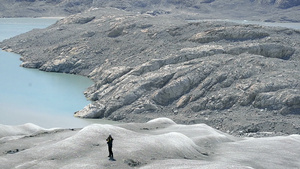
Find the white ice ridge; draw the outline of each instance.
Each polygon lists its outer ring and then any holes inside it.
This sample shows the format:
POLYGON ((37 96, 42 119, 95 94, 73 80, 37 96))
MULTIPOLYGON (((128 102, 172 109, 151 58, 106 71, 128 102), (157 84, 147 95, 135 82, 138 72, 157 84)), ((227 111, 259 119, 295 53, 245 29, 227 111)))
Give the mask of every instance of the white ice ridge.
POLYGON ((230 169, 240 168, 244 169, 257 168, 300 168, 300 136, 296 135, 260 138, 238 138, 227 134, 212 128, 204 124, 186 125, 177 124, 169 118, 158 118, 145 123, 133 123, 113 125, 94 124, 86 127, 80 130, 54 130, 42 134, 32 135, 33 132, 45 130, 34 125, 15 126, 10 126, 0 125, 1 136, 10 137, 21 134, 24 135, 28 134, 32 137, 22 137, 10 140, 0 142, 0 169, 13 168, 103 168, 131 168, 133 167, 146 169, 155 168, 172 168, 176 169, 187 168, 200 168, 209 169, 226 168, 230 169), (110 132, 114 139, 113 146, 114 157, 116 161, 109 161, 107 156, 108 154, 107 145, 105 140, 110 132))
POLYGON ((4 125, 0 124, 0 140, 2 137, 13 136, 27 135, 32 134, 40 131, 44 131, 47 130, 31 123, 27 123, 23 125, 14 126, 4 125))

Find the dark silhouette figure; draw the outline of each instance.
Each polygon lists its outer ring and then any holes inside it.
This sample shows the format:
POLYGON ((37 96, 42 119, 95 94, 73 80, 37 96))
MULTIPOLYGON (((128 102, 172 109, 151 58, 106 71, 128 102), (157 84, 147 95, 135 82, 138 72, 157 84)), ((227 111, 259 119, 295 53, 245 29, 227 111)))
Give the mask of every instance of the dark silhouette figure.
POLYGON ((106 140, 108 145, 109 156, 107 157, 111 157, 109 158, 113 159, 113 154, 112 150, 113 140, 114 140, 110 134, 109 136, 106 140))

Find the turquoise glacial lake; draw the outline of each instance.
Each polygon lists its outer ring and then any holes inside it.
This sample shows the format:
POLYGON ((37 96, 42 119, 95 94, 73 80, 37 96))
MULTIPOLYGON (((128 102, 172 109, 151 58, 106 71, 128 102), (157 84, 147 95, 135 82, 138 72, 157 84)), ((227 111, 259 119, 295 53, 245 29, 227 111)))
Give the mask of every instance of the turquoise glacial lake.
MULTIPOLYGON (((27 123, 32 123, 45 128, 56 128, 54 127, 69 128, 83 127, 93 123, 111 123, 110 121, 100 120, 91 120, 75 118, 73 115, 75 111, 81 110, 85 106, 91 103, 85 99, 83 92, 94 83, 91 80, 85 77, 74 75, 44 72, 34 69, 29 69, 18 66, 21 64, 19 55, 0 50, 0 124, 11 125, 21 125, 27 123)), ((0 41, 34 29, 39 29, 44 28, 56 22, 58 20, 54 18, 0 18, 0 41)))
MULTIPOLYGON (((81 119, 73 117, 74 112, 82 109, 82 108, 90 103, 84 96, 83 93, 93 82, 85 77, 73 75, 54 73, 43 72, 38 70, 23 68, 19 66, 21 63, 19 55, 0 50, 0 124, 11 125, 19 125, 27 123, 33 123, 45 128, 51 128, 55 127, 70 128, 83 127, 93 123, 115 123, 107 120, 95 120, 81 119)), ((58 18, 0 18, 0 41, 34 29, 42 29, 56 22, 58 18)), ((300 23, 271 23, 250 21, 224 20, 223 21, 247 24, 258 24, 268 26, 276 26, 287 27, 295 29, 300 29, 300 23)))

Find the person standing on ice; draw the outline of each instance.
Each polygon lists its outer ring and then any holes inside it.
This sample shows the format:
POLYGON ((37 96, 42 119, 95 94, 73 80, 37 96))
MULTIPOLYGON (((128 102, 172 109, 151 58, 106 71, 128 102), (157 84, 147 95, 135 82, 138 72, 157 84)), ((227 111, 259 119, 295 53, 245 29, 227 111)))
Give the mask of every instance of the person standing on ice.
POLYGON ((107 139, 106 139, 108 146, 109 156, 107 157, 113 158, 112 146, 113 142, 114 139, 112 137, 110 133, 107 139))

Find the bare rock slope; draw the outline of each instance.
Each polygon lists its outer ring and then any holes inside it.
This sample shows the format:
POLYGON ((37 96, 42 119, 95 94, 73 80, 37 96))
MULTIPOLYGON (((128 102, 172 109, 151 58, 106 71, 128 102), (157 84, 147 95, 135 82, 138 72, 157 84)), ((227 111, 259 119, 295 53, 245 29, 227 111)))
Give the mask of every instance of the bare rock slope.
POLYGON ((48 71, 78 74, 87 76, 94 80, 95 84, 88 89, 84 95, 93 102, 82 110, 75 113, 76 117, 91 118, 105 118, 121 121, 146 121, 156 117, 167 116, 181 123, 199 123, 203 122, 221 130, 238 134, 245 134, 269 131, 288 134, 295 133, 300 133, 299 123, 300 101, 300 52, 300 31, 284 28, 274 28, 255 25, 242 25, 225 22, 201 21, 188 21, 171 14, 154 16, 150 14, 141 14, 110 8, 89 10, 83 13, 64 18, 46 29, 33 31, 4 41, 0 43, 1 48, 21 54, 23 62, 22 66, 48 71))

